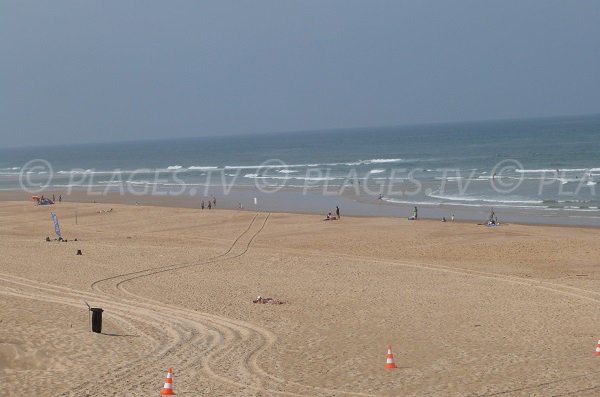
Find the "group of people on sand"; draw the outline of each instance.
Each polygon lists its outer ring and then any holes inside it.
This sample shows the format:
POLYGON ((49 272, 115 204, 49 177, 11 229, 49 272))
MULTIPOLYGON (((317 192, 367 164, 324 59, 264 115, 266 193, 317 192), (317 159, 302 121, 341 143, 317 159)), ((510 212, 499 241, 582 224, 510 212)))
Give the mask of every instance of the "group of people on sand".
POLYGON ((332 212, 329 212, 324 220, 336 220, 340 219, 340 211, 339 206, 336 206, 335 213, 335 215, 332 214, 332 212))
MULTIPOLYGON (((207 207, 210 211, 213 207, 216 208, 216 199, 213 195, 212 200, 213 201, 209 200, 211 199, 207 200, 207 207)), ((205 208, 205 202, 203 199, 201 202, 201 209, 204 210, 205 208)))
MULTIPOLYGON (((53 194, 51 199, 48 197, 46 197, 42 194, 41 196, 32 196, 32 199, 37 203, 35 204, 42 205, 54 204, 57 202, 56 199, 55 195, 53 194)), ((59 197, 58 202, 62 202, 62 195, 59 195, 59 197)))
MULTIPOLYGON (((454 214, 452 214, 451 217, 451 221, 454 222, 455 218, 454 214)), ((443 223, 447 222, 447 221, 446 217, 442 217, 442 222, 445 222, 443 223)))
MULTIPOLYGON (((495 226, 500 225, 500 223, 493 209, 492 208, 491 213, 485 225, 488 226, 495 226)), ((407 219, 411 220, 417 220, 418 218, 418 208, 415 206, 413 209, 413 215, 407 219)), ((453 223, 455 220, 455 216, 453 213, 450 218, 450 219, 453 223)), ((440 220, 444 223, 448 222, 445 216, 440 220)))
MULTIPOLYGON (((414 206, 413 211, 413 215, 407 219, 411 220, 418 220, 418 210, 417 206, 414 206)), ((455 216, 453 213, 450 218, 450 219, 453 223, 455 220, 455 216)), ((448 222, 447 221, 446 217, 444 215, 441 220, 444 223, 448 222)))

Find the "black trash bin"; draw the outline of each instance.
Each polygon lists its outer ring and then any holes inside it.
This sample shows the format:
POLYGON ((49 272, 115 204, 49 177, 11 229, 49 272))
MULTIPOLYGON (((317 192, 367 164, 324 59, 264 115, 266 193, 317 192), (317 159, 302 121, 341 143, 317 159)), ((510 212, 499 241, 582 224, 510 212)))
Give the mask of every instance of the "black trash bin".
POLYGON ((102 315, 103 309, 99 308, 90 308, 90 311, 92 311, 92 331, 97 333, 101 333, 102 329, 102 315))

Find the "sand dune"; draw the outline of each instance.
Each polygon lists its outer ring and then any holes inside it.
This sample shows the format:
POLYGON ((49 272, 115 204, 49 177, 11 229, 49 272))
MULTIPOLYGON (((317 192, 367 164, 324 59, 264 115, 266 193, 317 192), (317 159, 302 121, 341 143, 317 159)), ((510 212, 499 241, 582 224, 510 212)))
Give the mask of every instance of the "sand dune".
POLYGON ((59 217, 67 243, 43 241, 53 230, 48 208, 12 202, 0 204, 0 378, 8 396, 131 396, 158 395, 167 369, 173 367, 178 395, 217 396, 501 396, 599 395, 600 385, 594 348, 599 335, 600 231, 595 229, 509 225, 492 229, 470 224, 378 218, 347 218, 334 222, 322 222, 319 216, 113 205, 64 203, 53 208, 59 217), (85 302, 105 309, 103 334, 90 333, 85 302), (386 346, 392 343, 399 369, 384 371, 386 346), (250 302, 259 294, 284 300, 284 305, 258 305, 250 302))

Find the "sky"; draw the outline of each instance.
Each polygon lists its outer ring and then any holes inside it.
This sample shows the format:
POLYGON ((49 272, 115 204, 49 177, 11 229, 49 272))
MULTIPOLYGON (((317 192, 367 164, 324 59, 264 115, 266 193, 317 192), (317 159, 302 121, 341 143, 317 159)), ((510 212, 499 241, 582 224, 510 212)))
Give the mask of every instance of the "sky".
POLYGON ((437 1, 321 0, 115 1, 47 1, 3 0, 0 4, 0 147, 294 131, 600 113, 600 0, 437 1))

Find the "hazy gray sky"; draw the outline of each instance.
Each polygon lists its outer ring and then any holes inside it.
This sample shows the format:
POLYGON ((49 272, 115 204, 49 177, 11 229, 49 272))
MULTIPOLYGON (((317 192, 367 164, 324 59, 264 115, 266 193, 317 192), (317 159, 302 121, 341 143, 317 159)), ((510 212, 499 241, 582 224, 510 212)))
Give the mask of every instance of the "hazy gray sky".
POLYGON ((345 0, 335 1, 225 1, 44 1, 4 0, 0 2, 0 146, 50 144, 316 129, 594 113, 600 113, 600 1, 596 0, 408 1, 345 0))

